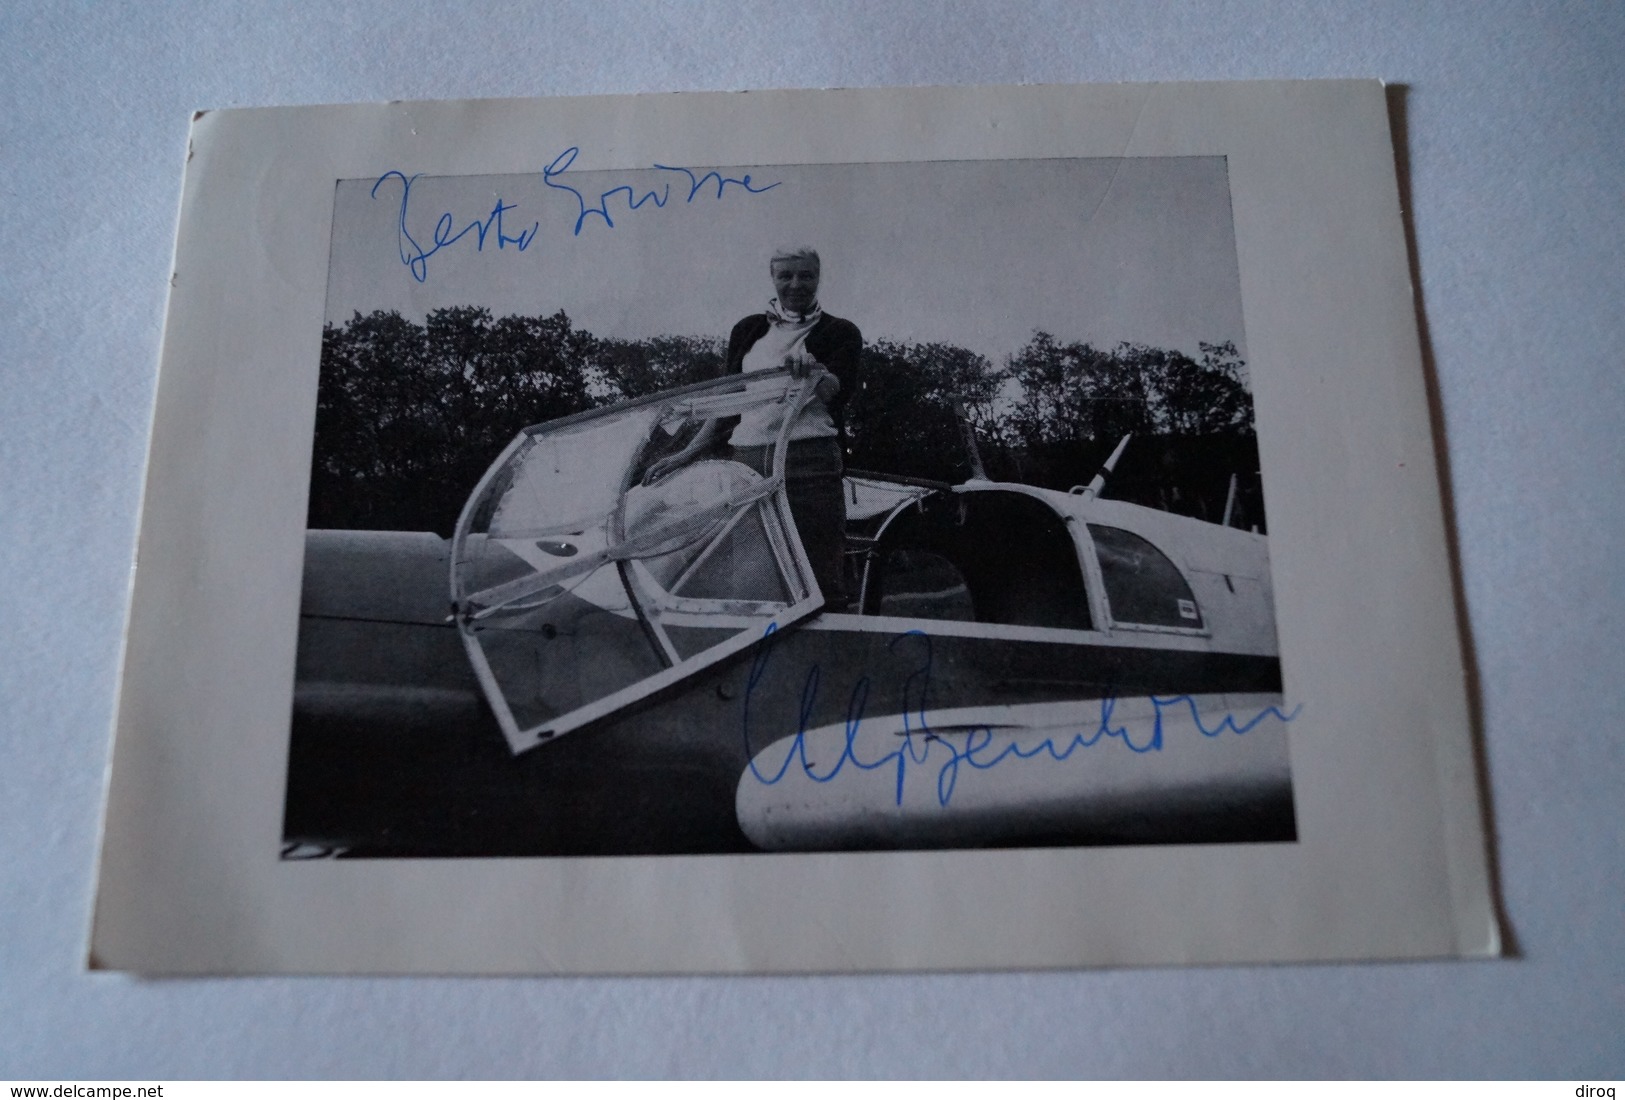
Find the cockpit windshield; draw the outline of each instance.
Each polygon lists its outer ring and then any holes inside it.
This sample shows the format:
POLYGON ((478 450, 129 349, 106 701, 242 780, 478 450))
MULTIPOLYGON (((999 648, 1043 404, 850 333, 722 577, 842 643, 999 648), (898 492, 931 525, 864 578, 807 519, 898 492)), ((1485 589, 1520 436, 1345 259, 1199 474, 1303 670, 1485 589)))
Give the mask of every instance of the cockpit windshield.
POLYGON ((782 628, 817 611, 823 600, 791 520, 782 475, 787 430, 814 383, 774 370, 705 383, 526 429, 513 441, 486 474, 465 507, 453 539, 451 588, 458 628, 489 702, 514 752, 534 747, 683 679, 760 639, 771 625, 782 628), (774 404, 787 407, 773 459, 766 475, 729 457, 726 448, 689 448, 708 421, 722 421, 774 404))

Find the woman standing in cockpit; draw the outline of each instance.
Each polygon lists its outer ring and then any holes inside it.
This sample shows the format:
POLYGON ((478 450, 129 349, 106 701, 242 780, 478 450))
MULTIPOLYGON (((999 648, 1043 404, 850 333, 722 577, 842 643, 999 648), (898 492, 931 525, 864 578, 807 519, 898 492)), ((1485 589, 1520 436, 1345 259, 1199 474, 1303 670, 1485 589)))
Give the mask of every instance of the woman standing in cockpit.
MULTIPOLYGON (((728 373, 747 373, 788 367, 795 378, 806 378, 816 367, 823 370, 812 399, 801 409, 789 430, 785 470, 787 499, 800 539, 829 611, 844 609, 849 599, 845 577, 845 506, 843 493, 844 407, 859 383, 862 336, 856 324, 824 312, 818 302, 822 263, 816 250, 806 247, 777 249, 770 259, 770 273, 776 294, 764 311, 742 318, 731 331, 724 370, 728 373)), ((750 411, 738 419, 728 439, 733 458, 766 475, 770 467, 773 447, 783 423, 784 407, 775 406, 750 411)), ((650 475, 655 479, 709 447, 720 426, 713 420, 680 453, 655 464, 650 475)))

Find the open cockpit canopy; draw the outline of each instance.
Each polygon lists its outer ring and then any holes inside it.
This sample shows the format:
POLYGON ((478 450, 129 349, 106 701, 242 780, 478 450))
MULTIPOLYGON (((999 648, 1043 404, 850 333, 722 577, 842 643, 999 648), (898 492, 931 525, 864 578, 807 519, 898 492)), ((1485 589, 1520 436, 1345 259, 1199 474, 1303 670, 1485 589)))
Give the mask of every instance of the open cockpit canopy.
POLYGON ((811 395, 813 380, 796 380, 782 370, 704 383, 525 429, 506 449, 478 485, 459 519, 452 546, 451 593, 459 631, 492 708, 514 752, 524 751, 656 692, 817 611, 823 600, 796 533, 784 494, 783 464, 788 426, 811 395), (787 410, 767 474, 725 457, 727 451, 703 451, 662 477, 649 476, 655 462, 682 451, 706 423, 774 405, 787 410))

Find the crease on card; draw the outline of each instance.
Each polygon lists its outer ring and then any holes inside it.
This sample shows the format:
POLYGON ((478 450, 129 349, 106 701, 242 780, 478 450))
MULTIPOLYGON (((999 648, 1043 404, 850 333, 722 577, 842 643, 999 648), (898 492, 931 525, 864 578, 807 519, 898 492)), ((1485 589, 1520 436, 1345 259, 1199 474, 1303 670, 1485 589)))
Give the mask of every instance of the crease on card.
POLYGON ((1124 161, 1127 157, 1138 133, 1151 97, 1156 87, 1153 85, 1145 89, 1140 99, 1132 125, 1119 153, 1113 159, 1113 167, 1110 177, 1085 221, 1083 231, 1088 232, 1100 210, 1112 192, 1124 161))

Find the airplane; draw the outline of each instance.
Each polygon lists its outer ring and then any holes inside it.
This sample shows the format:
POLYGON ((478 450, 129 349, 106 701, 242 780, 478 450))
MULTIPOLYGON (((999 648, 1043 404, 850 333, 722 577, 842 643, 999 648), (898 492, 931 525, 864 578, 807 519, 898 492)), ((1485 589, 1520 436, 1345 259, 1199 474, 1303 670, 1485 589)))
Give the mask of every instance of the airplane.
POLYGON ((797 410, 816 384, 778 370, 705 382, 525 428, 470 493, 453 533, 310 530, 307 535, 282 847, 283 858, 638 855, 1119 844, 1284 842, 1296 839, 1284 704, 1266 536, 1099 495, 1123 445, 1092 482, 1066 492, 974 476, 960 485, 848 471, 848 561, 858 594, 851 607, 827 609, 785 501, 783 428, 768 476, 713 450, 657 477, 650 471, 710 422, 774 404, 797 410))

